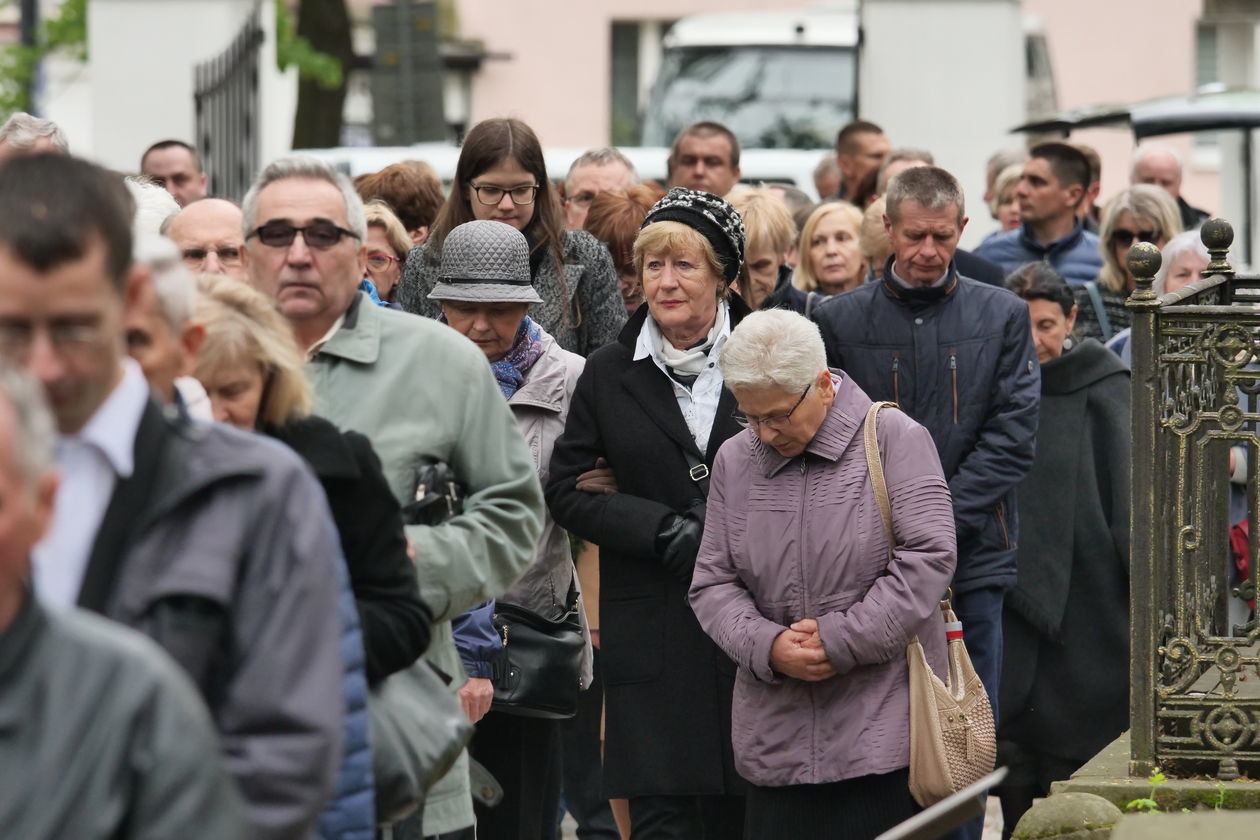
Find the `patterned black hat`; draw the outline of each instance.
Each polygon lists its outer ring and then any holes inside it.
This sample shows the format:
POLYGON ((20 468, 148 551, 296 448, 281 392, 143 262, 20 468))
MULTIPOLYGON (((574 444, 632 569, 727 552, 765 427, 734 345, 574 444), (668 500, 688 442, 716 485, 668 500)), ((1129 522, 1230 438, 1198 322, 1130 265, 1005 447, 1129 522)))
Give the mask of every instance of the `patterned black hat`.
POLYGON ((735 280, 744 261, 745 229, 741 217, 733 207, 719 196, 707 192, 678 187, 674 187, 650 209, 641 226, 641 230, 654 222, 675 221, 693 228, 707 239, 714 249, 723 268, 724 279, 729 283, 735 280))

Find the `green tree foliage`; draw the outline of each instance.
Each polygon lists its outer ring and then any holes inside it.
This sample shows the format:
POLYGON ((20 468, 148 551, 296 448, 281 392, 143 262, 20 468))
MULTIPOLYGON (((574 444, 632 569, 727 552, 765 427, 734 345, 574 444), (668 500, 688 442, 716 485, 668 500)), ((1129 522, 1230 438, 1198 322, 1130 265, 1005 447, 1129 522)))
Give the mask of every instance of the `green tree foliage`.
POLYGON ((342 85, 344 73, 342 65, 336 58, 313 47, 308 39, 297 34, 293 16, 284 0, 275 0, 277 64, 280 70, 285 70, 292 66, 297 68, 299 77, 313 81, 322 89, 335 91, 342 85))
MULTIPOLYGON (((87 0, 65 0, 54 15, 41 20, 36 37, 36 44, 32 46, 13 44, 0 49, 0 116, 5 118, 15 112, 31 110, 30 87, 41 61, 53 52, 60 52, 81 61, 87 60, 87 0)), ((16 0, 0 0, 0 7, 16 5, 16 0)))

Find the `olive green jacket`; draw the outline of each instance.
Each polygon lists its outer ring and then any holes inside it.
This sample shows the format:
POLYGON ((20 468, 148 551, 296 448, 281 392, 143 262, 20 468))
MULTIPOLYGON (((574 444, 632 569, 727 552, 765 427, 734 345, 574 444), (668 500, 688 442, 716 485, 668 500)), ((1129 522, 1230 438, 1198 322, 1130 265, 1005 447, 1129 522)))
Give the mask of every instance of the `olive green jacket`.
MULTIPOLYGON (((414 546, 421 594, 434 614, 433 636, 426 658, 455 679, 452 690, 463 684, 463 670, 451 637, 450 620, 475 605, 505 593, 533 562, 544 510, 540 485, 530 452, 482 354, 473 343, 437 321, 376 306, 361 292, 348 309, 343 324, 306 366, 316 394, 316 412, 344 430, 359 431, 371 440, 392 489, 404 507, 414 498, 416 468, 425 458, 448 463, 467 493, 463 513, 438 526, 407 526, 407 534, 414 546)), ((462 759, 429 794, 425 807, 425 835, 447 833, 473 824, 466 760, 462 759)))

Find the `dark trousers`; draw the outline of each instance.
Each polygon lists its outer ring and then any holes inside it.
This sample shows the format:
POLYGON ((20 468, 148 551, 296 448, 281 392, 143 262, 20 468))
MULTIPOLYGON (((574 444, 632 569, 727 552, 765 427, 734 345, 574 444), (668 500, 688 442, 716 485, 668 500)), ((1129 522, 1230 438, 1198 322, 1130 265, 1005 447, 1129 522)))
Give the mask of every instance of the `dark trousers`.
POLYGON ((562 805, 554 835, 558 839, 561 835, 558 821, 566 809, 577 824, 577 839, 582 840, 621 840, 607 799, 601 796, 602 778, 602 761, 600 735, 603 694, 599 651, 595 648, 593 684, 580 694, 577 714, 574 718, 560 722, 562 753, 562 805))
POLYGON ((805 784, 774 788, 750 786, 747 798, 746 830, 743 840, 797 840, 833 838, 848 840, 870 840, 918 813, 919 809, 909 792, 908 769, 823 784, 805 784))
POLYGON ((551 840, 560 792, 560 742, 558 721, 510 715, 492 710, 478 722, 469 748, 470 754, 488 770, 503 787, 503 799, 496 807, 488 808, 473 800, 477 819, 476 834, 478 840, 551 840))
POLYGON ((631 840, 741 840, 744 836, 744 820, 745 800, 743 796, 713 795, 709 796, 648 796, 629 798, 629 805, 632 828, 631 840))
POLYGON ((1032 805, 1034 799, 1048 797, 1052 782, 1067 779, 1080 768, 1082 762, 1056 757, 1040 751, 1034 751, 1007 741, 999 741, 998 760, 999 765, 1008 767, 1009 772, 1001 787, 995 791, 1000 800, 1004 824, 1002 838, 1010 838, 1019 820, 1032 805))
MULTIPOLYGON (((996 722, 998 711, 998 692, 1002 662, 1002 612, 1005 590, 997 587, 985 587, 963 593, 955 592, 953 598, 954 611, 962 625, 967 650, 973 665, 988 694, 996 722)), ((983 832, 984 816, 970 821, 946 836, 943 840, 980 840, 983 832)))

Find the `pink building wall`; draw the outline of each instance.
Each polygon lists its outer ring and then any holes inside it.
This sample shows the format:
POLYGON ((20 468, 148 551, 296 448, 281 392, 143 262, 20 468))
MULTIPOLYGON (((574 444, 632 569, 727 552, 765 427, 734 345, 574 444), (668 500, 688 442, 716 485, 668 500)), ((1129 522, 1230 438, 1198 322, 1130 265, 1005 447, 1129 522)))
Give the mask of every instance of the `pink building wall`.
MULTIPOLYGON (((1024 9, 1040 17, 1049 42, 1060 107, 1065 109, 1097 104, 1118 103, 1189 93, 1195 84, 1194 26, 1202 11, 1202 0, 1024 0, 1024 9)), ((1130 160, 1135 145, 1127 128, 1087 130, 1073 134, 1073 139, 1096 147, 1103 160, 1101 203, 1128 184, 1130 160)), ((1195 167, 1191 151, 1192 143, 1190 135, 1172 135, 1150 141, 1176 149, 1186 162, 1182 191, 1189 203, 1214 212, 1220 209, 1220 184, 1216 168, 1195 167)))

